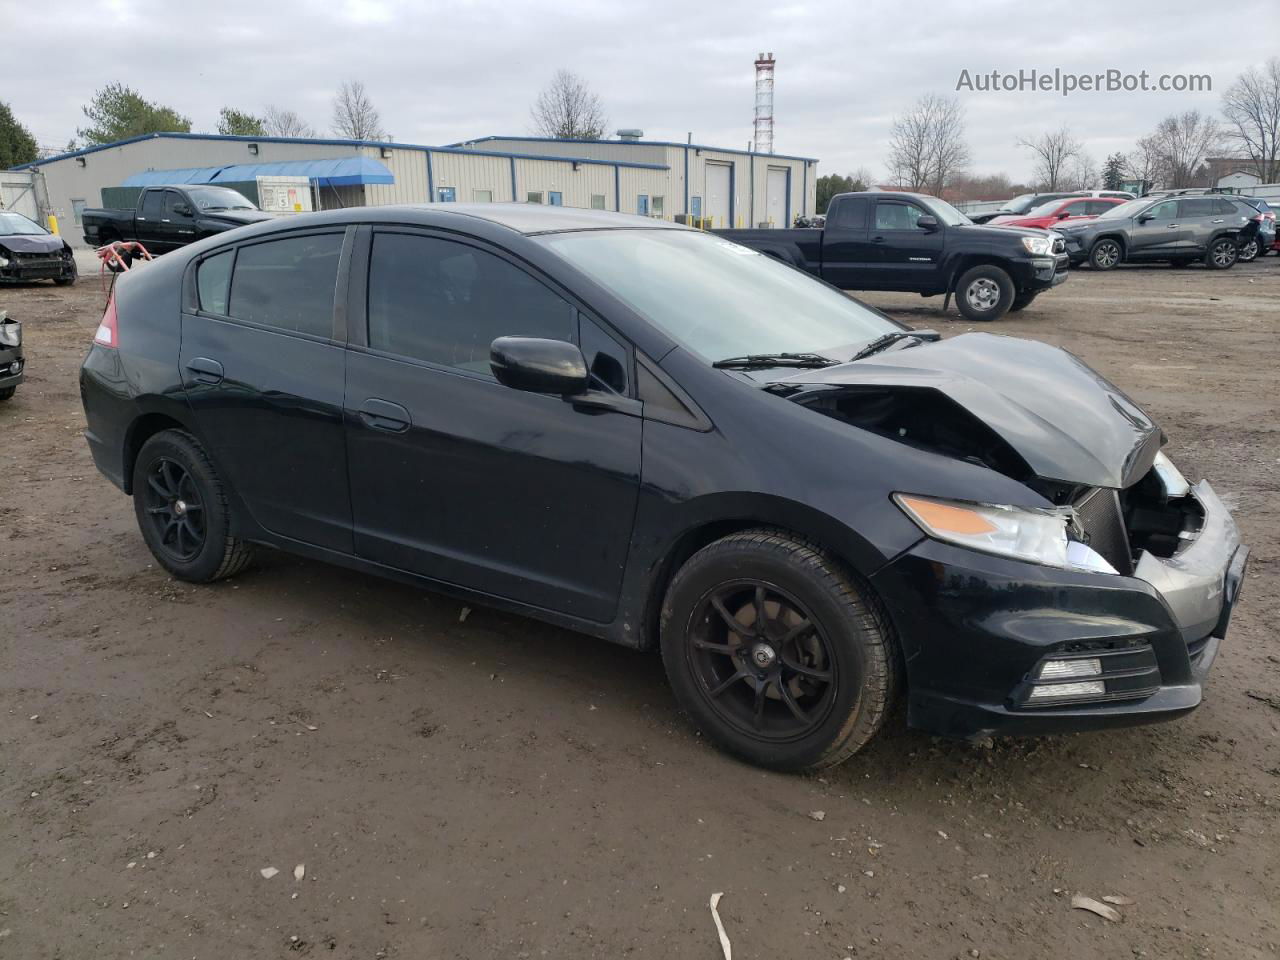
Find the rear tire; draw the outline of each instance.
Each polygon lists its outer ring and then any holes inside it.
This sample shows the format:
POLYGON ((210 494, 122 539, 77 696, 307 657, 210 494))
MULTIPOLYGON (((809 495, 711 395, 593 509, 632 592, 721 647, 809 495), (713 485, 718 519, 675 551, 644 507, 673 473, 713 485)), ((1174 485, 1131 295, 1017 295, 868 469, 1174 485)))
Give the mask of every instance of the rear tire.
POLYGON ((1261 250, 1258 240, 1254 239, 1245 243, 1238 248, 1238 262, 1247 263, 1257 259, 1261 250))
POLYGON ((252 560, 252 546, 230 534, 230 513, 224 485, 207 453, 195 438, 182 430, 165 430, 149 438, 139 452, 133 471, 133 497, 139 528, 157 562, 174 577, 191 582, 211 582, 240 573, 252 560))
POLYGON ((1016 295, 1009 308, 1010 312, 1017 312, 1022 310, 1031 305, 1038 295, 1039 291, 1033 293, 1016 295))
POLYGON ((1229 237, 1220 237, 1210 243, 1204 257, 1204 263, 1208 268, 1217 270, 1228 269, 1233 266, 1237 260, 1239 252, 1235 240, 1229 237))
POLYGON ((1094 245, 1090 252, 1089 259, 1090 266, 1094 269, 1104 271, 1114 268, 1123 258, 1123 249, 1118 241, 1108 238, 1100 241, 1094 245))
POLYGON ((1015 297, 1015 290, 1012 280, 1004 270, 994 265, 984 264, 970 269, 961 276, 955 287, 957 307, 967 319, 977 322, 986 322, 998 319, 1008 312, 1015 297))
POLYGON ((676 699, 704 734, 724 750, 754 764, 778 770, 795 771, 838 764, 861 749, 882 726, 897 689, 897 668, 891 628, 877 597, 817 546, 779 530, 758 529, 730 535, 700 550, 681 567, 667 590, 661 614, 661 646, 664 665, 676 699))

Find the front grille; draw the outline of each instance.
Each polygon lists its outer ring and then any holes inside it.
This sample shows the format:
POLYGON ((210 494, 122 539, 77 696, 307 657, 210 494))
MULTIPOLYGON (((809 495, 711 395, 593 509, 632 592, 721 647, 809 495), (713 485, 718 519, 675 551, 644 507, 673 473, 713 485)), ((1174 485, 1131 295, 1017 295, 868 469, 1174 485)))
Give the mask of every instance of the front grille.
POLYGON ((1086 540, 1090 547, 1105 559, 1122 575, 1130 575, 1132 571, 1132 556, 1129 548, 1127 532, 1117 490, 1103 488, 1095 488, 1087 493, 1073 505, 1080 520, 1086 540))

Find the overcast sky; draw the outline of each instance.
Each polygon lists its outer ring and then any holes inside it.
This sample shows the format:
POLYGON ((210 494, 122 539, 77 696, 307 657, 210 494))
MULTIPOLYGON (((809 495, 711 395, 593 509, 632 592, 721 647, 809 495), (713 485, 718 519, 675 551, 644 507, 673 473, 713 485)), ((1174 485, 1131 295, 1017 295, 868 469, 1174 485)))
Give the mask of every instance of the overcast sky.
POLYGON ((44 145, 61 148, 84 121, 81 108, 96 87, 118 80, 191 118, 194 131, 214 132, 221 105, 257 112, 268 102, 293 109, 327 135, 332 93, 342 78, 363 79, 390 134, 403 143, 440 144, 492 134, 529 134, 529 102, 559 67, 569 68, 587 79, 603 99, 611 127, 642 127, 647 137, 743 148, 752 137, 754 55, 769 50, 777 57, 775 151, 820 158, 820 172, 850 172, 862 166, 883 178, 891 118, 927 91, 956 95, 966 109, 974 172, 1029 177, 1033 161, 1015 140, 1067 122, 1095 159, 1127 149, 1168 112, 1194 108, 1218 113, 1223 92, 1243 67, 1280 52, 1280 0, 1236 0, 1219 8, 1200 0, 1076 0, 1068 5, 1032 0, 880 0, 750 3, 727 0, 632 0, 626 3, 452 1, 399 3, 394 0, 182 3, 162 0, 0 0, 0 20, 6 34, 0 95, 44 145), (1199 93, 955 92, 959 75, 1036 69, 1089 74, 1113 68, 1133 73, 1211 75, 1213 90, 1199 93))

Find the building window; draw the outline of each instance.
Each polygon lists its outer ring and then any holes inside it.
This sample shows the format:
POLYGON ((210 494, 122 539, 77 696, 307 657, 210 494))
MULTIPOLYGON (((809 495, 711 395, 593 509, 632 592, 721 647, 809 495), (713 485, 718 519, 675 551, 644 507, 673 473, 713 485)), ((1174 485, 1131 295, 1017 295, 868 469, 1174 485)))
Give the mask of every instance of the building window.
POLYGON ((695 218, 701 218, 702 214, 702 196, 692 196, 690 199, 690 213, 695 218))
POLYGON ((73 213, 74 223, 77 225, 82 225, 82 215, 83 211, 86 207, 86 200, 82 198, 73 198, 71 202, 73 213))
POLYGON ((606 195, 594 194, 591 196, 590 205, 591 209, 600 210, 606 210, 606 195))
POLYGON ((660 196, 653 196, 651 202, 651 216, 658 218, 662 218, 664 214, 664 197, 660 196))
POLYGON ((543 194, 539 191, 531 191, 527 193, 526 203, 535 204, 543 204, 543 194))
POLYGON ((549 204, 555 206, 563 206, 563 199, 562 192, 556 191, 551 191, 549 194, 549 204))
POLYGON ((637 200, 637 215, 646 216, 649 214, 649 199, 648 195, 638 195, 637 200))
POLYGON ((493 202, 493 191, 490 189, 473 189, 472 194, 472 201, 486 203, 493 202))
POLYGON ((456 202, 456 188, 452 187, 439 187, 437 190, 437 198, 438 202, 456 202))

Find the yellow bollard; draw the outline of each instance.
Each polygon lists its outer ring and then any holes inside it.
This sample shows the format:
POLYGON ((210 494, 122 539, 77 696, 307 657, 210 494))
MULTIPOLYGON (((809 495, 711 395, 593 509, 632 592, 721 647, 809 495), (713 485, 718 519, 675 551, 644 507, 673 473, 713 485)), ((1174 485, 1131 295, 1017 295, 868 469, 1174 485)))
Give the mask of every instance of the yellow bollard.
POLYGON ((51 233, 55 235, 59 235, 58 223, 55 215, 49 214, 47 218, 48 223, 48 227, 51 233))

